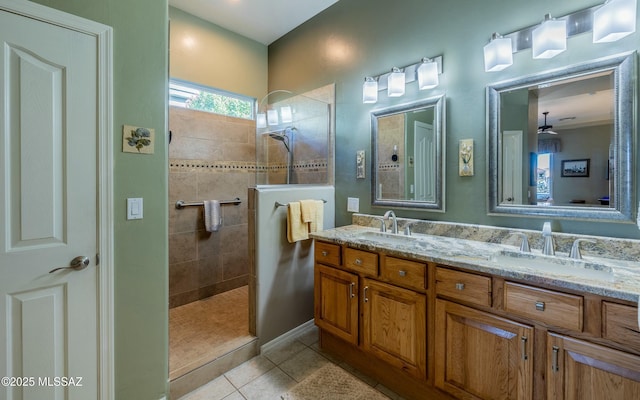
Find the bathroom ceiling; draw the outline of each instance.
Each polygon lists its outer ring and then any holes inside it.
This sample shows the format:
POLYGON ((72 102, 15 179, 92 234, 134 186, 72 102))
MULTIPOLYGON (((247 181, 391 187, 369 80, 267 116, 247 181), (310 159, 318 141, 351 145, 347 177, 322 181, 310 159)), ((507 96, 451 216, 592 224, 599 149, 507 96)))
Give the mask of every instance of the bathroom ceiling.
POLYGON ((267 45, 271 43, 338 1, 339 0, 169 0, 169 5, 179 9, 246 37, 267 45))

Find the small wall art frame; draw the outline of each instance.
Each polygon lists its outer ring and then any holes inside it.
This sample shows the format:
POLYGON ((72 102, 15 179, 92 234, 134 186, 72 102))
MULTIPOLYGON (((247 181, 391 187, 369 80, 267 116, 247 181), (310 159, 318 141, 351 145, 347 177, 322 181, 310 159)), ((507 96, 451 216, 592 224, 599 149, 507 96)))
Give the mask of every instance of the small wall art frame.
POLYGON ((561 177, 589 177, 589 171, 590 159, 579 159, 575 160, 563 160, 561 163, 561 177))
POLYGON ((123 152, 127 152, 141 154, 154 154, 155 134, 155 130, 151 128, 139 127, 127 125, 123 125, 123 152))
POLYGON ((473 176, 474 174, 473 156, 474 144, 473 139, 464 139, 459 141, 459 176, 473 176))

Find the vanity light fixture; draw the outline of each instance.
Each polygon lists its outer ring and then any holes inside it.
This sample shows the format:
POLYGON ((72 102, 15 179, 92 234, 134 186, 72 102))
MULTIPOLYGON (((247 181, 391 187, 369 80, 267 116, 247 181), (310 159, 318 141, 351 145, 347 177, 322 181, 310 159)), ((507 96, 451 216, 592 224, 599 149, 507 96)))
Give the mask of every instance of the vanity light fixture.
POLYGON ((423 58, 421 63, 418 67, 416 71, 417 72, 418 86, 419 90, 424 90, 434 88, 438 86, 439 82, 438 71, 438 67, 437 63, 432 60, 427 58, 423 58))
POLYGON ((616 41, 636 31, 637 0, 607 0, 605 4, 594 12, 593 19, 593 43, 603 43, 616 41))
POLYGON ((494 71, 500 71, 512 65, 513 63, 512 39, 503 37, 497 33, 493 33, 491 40, 488 44, 484 46, 484 55, 485 71, 489 72, 494 71))
POLYGON ((376 79, 372 77, 365 77, 365 80, 363 84, 363 103, 367 104, 368 103, 376 103, 378 99, 378 83, 376 79))
POLYGON ((546 14, 541 25, 540 25, 532 31, 532 53, 534 59, 546 59, 551 58, 565 51, 567 47, 567 34, 566 21, 553 19, 550 14, 546 14))
POLYGON ((394 67, 390 72, 375 76, 366 76, 363 85, 363 103, 376 103, 378 99, 378 92, 386 89, 388 97, 399 97, 405 94, 405 85, 418 80, 419 90, 431 89, 439 85, 439 79, 438 75, 442 73, 443 56, 438 56, 430 58, 422 58, 419 62, 400 68, 394 67))
MULTIPOLYGON (((549 14, 545 15, 545 20, 540 24, 527 27, 501 36, 494 34, 490 43, 484 47, 485 67, 486 72, 499 71, 511 65, 512 61, 503 63, 496 61, 497 53, 493 48, 495 42, 500 39, 510 39, 512 46, 511 52, 515 53, 532 47, 533 58, 550 58, 566 50, 567 46, 566 39, 579 34, 593 31, 593 43, 601 43, 614 41, 636 32, 637 0, 607 0, 605 3, 571 13, 561 17, 551 18, 549 14)), ((504 54, 507 59, 508 55, 504 54)))
POLYGON ((400 70, 399 68, 393 67, 392 72, 389 74, 387 84, 387 93, 389 97, 399 97, 405 94, 405 75, 404 71, 400 70))

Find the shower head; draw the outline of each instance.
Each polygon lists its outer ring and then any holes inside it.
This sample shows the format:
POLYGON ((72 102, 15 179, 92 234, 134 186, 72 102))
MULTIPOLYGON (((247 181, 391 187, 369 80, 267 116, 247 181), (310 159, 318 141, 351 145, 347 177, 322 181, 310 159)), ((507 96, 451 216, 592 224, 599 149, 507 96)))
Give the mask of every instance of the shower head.
POLYGON ((286 135, 285 131, 278 131, 270 132, 268 136, 276 140, 283 142, 283 143, 287 150, 287 152, 291 152, 288 144, 289 140, 288 136, 286 135))

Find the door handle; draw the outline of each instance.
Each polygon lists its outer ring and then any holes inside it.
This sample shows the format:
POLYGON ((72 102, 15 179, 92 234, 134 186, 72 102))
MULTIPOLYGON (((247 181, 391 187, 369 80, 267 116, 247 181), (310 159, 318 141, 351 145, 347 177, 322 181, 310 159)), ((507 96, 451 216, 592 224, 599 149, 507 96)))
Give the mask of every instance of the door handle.
POLYGON ((367 293, 369 288, 368 286, 367 286, 365 286, 363 290, 363 300, 366 304, 368 301, 367 293))
POLYGON ((52 269, 52 270, 48 272, 51 273, 55 272, 59 270, 64 270, 68 269, 76 271, 79 271, 84 269, 89 265, 90 261, 89 257, 83 256, 77 256, 71 260, 69 266, 67 267, 60 267, 52 269))

